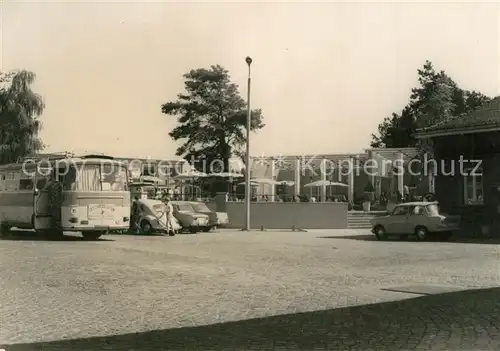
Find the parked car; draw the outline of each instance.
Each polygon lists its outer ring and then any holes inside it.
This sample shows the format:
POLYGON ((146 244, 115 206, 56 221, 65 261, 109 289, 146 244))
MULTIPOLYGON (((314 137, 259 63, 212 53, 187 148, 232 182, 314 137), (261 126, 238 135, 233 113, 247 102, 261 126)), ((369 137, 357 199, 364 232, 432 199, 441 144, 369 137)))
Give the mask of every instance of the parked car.
MULTIPOLYGON (((146 233, 162 232, 166 233, 167 231, 167 216, 165 204, 159 200, 151 199, 138 199, 137 204, 138 208, 135 223, 131 223, 132 227, 131 229, 135 230, 140 229, 141 232, 146 233), (137 224, 139 228, 136 227, 137 224)), ((171 224, 173 228, 168 233, 171 237, 182 229, 182 227, 174 217, 171 224)))
POLYGON ((396 205, 391 214, 386 216, 376 217, 371 220, 372 231, 379 240, 385 240, 390 235, 398 234, 403 237, 414 235, 419 240, 424 240, 431 236, 437 236, 441 239, 446 240, 450 238, 453 232, 460 229, 460 216, 452 216, 441 213, 437 202, 409 202, 396 205))
POLYGON ((218 227, 222 227, 227 226, 229 222, 228 218, 228 214, 225 212, 217 212, 210 210, 206 204, 202 202, 190 202, 190 204, 196 212, 207 215, 209 219, 209 223, 207 227, 203 228, 204 232, 209 232, 209 231, 217 228, 218 227))
POLYGON ((174 215, 177 219, 184 230, 188 230, 192 233, 196 233, 204 229, 209 226, 209 219, 208 215, 196 212, 193 208, 188 201, 171 201, 174 211, 174 215))

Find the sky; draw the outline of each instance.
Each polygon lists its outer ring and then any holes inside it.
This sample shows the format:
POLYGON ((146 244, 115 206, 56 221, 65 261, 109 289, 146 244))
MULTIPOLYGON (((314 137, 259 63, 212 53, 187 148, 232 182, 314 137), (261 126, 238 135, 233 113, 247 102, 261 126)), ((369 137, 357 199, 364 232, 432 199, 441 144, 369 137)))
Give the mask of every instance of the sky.
POLYGON ((500 95, 500 3, 422 2, 403 3, 339 2, 335 3, 307 2, 197 2, 23 2, 4 0, 2 6, 1 68, 5 70, 21 68, 36 72, 37 79, 34 89, 45 98, 46 108, 41 118, 44 126, 41 135, 49 151, 88 150, 126 157, 172 158, 177 147, 167 134, 176 124, 175 118, 161 113, 161 105, 183 91, 182 75, 191 69, 219 64, 227 68, 245 100, 247 75, 246 56, 252 56, 251 107, 263 109, 265 128, 252 135, 251 152, 253 156, 355 153, 369 147, 371 136, 383 118, 401 110, 407 103, 410 91, 417 81, 417 69, 430 59, 437 69, 446 71, 462 88, 478 90, 490 96, 500 95))

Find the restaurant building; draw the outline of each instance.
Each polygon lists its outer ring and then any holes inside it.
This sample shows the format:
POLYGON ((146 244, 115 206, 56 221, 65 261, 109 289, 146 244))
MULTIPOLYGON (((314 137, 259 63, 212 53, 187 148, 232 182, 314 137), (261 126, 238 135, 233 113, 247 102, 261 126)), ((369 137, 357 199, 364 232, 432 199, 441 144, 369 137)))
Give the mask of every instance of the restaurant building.
POLYGON ((462 228, 472 234, 500 234, 500 95, 471 113, 466 115, 444 121, 430 127, 418 130, 415 137, 426 140, 432 151, 437 168, 435 172, 435 193, 442 211, 462 215, 462 228))
MULTIPOLYGON (((405 185, 413 189, 415 193, 422 195, 434 191, 433 177, 413 176, 407 171, 398 174, 394 173, 394 167, 397 163, 405 169, 417 155, 417 148, 372 148, 356 154, 333 154, 311 155, 282 155, 271 157, 264 157, 254 158, 252 164, 252 178, 265 178, 280 181, 291 181, 294 185, 287 188, 287 195, 296 195, 300 194, 311 195, 320 199, 327 197, 331 190, 324 186, 316 188, 307 188, 307 184, 318 181, 328 181, 342 183, 347 187, 340 187, 332 190, 347 196, 349 201, 355 202, 363 198, 366 186, 369 182, 373 187, 376 199, 383 193, 388 194, 396 192, 404 193, 405 185)), ((262 195, 276 194, 276 185, 262 185, 259 190, 262 195)))

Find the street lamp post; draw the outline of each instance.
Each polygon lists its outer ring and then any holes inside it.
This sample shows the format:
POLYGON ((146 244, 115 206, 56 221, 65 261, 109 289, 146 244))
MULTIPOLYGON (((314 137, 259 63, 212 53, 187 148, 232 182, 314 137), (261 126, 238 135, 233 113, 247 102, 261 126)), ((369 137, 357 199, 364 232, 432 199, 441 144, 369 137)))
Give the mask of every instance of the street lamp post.
POLYGON ((247 109, 246 132, 246 155, 245 184, 245 199, 246 217, 245 226, 244 230, 249 231, 251 230, 250 221, 251 187, 250 176, 251 178, 250 159, 250 140, 251 118, 251 107, 250 103, 251 91, 251 67, 252 59, 247 56, 245 60, 248 66, 248 73, 247 96, 247 109))

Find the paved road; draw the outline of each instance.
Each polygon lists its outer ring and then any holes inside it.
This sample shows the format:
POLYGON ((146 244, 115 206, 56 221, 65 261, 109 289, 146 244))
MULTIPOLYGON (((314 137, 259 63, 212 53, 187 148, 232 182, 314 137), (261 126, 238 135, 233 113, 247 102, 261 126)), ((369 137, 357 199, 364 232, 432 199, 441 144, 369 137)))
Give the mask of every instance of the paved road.
POLYGON ((227 232, 163 237, 109 236, 109 241, 89 242, 73 239, 57 242, 13 239, 0 241, 1 292, 0 297, 0 342, 8 350, 169 350, 192 349, 236 350, 411 349, 500 350, 500 297, 499 244, 392 242, 376 242, 359 235, 348 237, 348 232, 273 233, 269 232, 227 232), (484 288, 490 289, 457 292, 444 295, 425 296, 382 290, 407 285, 419 286, 425 292, 431 286, 438 290, 484 288))

